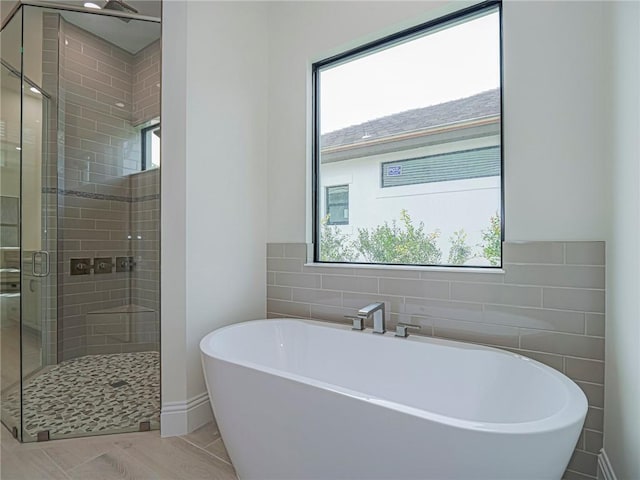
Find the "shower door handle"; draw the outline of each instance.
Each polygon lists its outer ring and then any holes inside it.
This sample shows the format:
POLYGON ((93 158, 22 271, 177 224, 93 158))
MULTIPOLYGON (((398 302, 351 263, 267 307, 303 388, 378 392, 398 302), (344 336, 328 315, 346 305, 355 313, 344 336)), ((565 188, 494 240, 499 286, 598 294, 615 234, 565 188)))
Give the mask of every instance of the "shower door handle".
POLYGON ((35 277, 44 277, 48 276, 50 272, 49 257, 49 253, 46 251, 34 251, 32 255, 32 275, 35 277), (40 265, 41 263, 40 273, 36 273, 36 258, 40 255, 40 265))

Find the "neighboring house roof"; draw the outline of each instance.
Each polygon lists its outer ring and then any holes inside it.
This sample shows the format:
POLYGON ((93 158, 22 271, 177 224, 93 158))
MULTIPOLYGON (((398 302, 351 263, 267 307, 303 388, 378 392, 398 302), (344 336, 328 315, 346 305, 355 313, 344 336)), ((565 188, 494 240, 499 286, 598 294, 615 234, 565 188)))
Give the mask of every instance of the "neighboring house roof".
POLYGON ((411 132, 423 130, 454 123, 500 115, 500 89, 493 89, 468 97, 430 106, 410 110, 371 120, 367 122, 326 133, 321 136, 321 148, 326 149, 366 142, 411 132))

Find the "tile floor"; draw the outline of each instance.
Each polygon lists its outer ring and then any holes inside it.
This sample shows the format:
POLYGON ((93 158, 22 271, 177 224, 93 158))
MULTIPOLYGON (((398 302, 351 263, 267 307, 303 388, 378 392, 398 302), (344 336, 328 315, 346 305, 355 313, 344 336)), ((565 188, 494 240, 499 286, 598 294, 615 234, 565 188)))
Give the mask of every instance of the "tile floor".
POLYGON ((216 426, 213 421, 193 433, 180 437, 161 438, 159 432, 151 432, 111 435, 26 444, 21 444, 13 439, 6 428, 1 427, 0 476, 3 480, 43 480, 56 479, 101 480, 124 479, 132 480, 147 479, 196 480, 238 480, 216 426))
MULTIPOLYGON (((23 389, 22 406, 25 440, 34 440, 40 431, 49 431, 51 439, 103 433, 116 433, 138 431, 140 422, 149 421, 153 430, 159 427, 160 395, 160 369, 158 352, 139 352, 104 355, 89 355, 65 361, 39 373, 26 381, 23 389)), ((20 415, 20 396, 17 390, 2 399, 2 420, 17 419, 20 415)), ((15 421, 6 423, 14 425, 15 421)))

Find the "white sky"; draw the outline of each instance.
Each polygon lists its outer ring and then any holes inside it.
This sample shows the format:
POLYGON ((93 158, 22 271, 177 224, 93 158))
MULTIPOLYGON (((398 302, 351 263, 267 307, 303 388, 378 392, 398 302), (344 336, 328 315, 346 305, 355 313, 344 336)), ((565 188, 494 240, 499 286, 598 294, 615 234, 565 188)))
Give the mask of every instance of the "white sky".
POLYGON ((498 87, 500 83, 499 44, 499 18, 497 12, 368 56, 357 60, 322 71, 320 75, 321 97, 321 133, 329 132, 394 113, 466 97, 484 91, 498 87))

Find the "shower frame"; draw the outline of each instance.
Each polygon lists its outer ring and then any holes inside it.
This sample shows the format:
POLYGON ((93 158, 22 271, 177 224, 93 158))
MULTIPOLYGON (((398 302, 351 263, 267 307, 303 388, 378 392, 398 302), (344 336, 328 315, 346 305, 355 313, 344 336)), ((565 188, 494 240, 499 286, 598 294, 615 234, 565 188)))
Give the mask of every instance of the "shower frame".
MULTIPOLYGON (((34 7, 53 12, 75 12, 83 14, 113 18, 117 18, 128 21, 135 20, 156 23, 160 26, 160 39, 162 35, 162 25, 161 18, 114 10, 101 10, 73 5, 33 0, 18 0, 9 13, 2 21, 0 28, 0 32, 4 32, 5 28, 11 23, 19 12, 21 13, 20 40, 20 72, 10 64, 2 59, 2 66, 10 71, 14 75, 19 76, 21 85, 33 88, 38 89, 43 99, 47 101, 45 109, 56 108, 52 103, 52 96, 39 85, 25 74, 24 65, 25 15, 26 7, 34 7)), ((20 298, 24 301, 23 289, 25 289, 23 275, 24 266, 23 251, 22 220, 23 188, 22 179, 23 157, 23 125, 24 92, 20 92, 20 152, 19 156, 20 170, 20 195, 19 199, 20 211, 19 231, 20 271, 20 298)), ((23 437, 24 427, 24 411, 23 384, 29 375, 23 374, 23 336, 24 312, 23 307, 21 303, 19 324, 20 338, 20 350, 19 359, 20 367, 19 380, 20 404, 19 426, 11 429, 14 436, 20 441, 26 441, 23 437)), ((39 257, 40 273, 45 269, 49 275, 49 262, 48 247, 44 246, 42 253, 48 255, 39 257)), ((61 252, 57 244, 59 238, 54 238, 56 251, 54 256, 52 274, 56 278, 57 254, 61 252)), ((47 134, 44 120, 42 126, 43 144, 48 142, 45 138, 47 134)), ((42 217, 46 227, 46 219, 47 215, 43 206, 42 217)), ((47 154, 43 149, 42 154, 42 165, 46 162, 45 158, 47 154)), ((54 278, 54 288, 59 291, 59 282, 54 278)), ((37 441, 48 440, 50 438, 42 438, 38 435, 37 441)), ((160 286, 158 282, 157 291, 160 296, 160 286)), ((160 311, 156 311, 160 322, 160 311)), ((56 235, 59 235, 59 229, 56 228, 56 235)), ((45 366, 43 361, 41 368, 45 366)), ((36 269, 34 264, 34 275, 36 269)), ((42 193, 44 197, 44 187, 42 193)), ((57 322, 57 314, 55 316, 57 322)))

